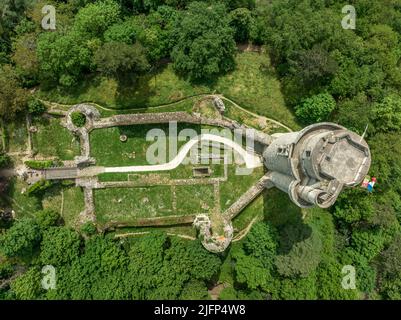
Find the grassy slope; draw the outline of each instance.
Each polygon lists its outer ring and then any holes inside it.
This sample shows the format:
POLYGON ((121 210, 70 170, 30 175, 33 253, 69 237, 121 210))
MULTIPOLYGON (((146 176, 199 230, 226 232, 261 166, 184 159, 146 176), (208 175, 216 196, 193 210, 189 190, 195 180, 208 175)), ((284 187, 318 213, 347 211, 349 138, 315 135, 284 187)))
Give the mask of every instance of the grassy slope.
POLYGON ((33 148, 38 151, 39 155, 46 157, 58 157, 63 160, 72 160, 75 156, 80 154, 79 141, 65 128, 61 126, 59 119, 53 119, 37 118, 32 123, 38 128, 38 132, 33 133, 33 148))
POLYGON ((73 104, 83 102, 94 102, 106 107, 123 109, 132 108, 141 108, 168 104, 186 97, 203 93, 221 93, 230 98, 245 108, 262 115, 276 119, 291 127, 298 128, 293 114, 285 105, 281 90, 279 81, 271 74, 262 70, 261 65, 270 63, 268 55, 251 52, 238 53, 236 60, 237 66, 235 71, 221 77, 214 83, 200 85, 191 84, 187 81, 175 75, 171 65, 165 66, 155 74, 143 76, 135 85, 121 84, 112 79, 96 78, 86 79, 80 87, 70 91, 60 90, 42 91, 38 94, 43 99, 66 104, 73 104))
POLYGON ((11 205, 11 208, 15 211, 17 218, 22 218, 20 217, 27 216, 32 217, 35 212, 41 209, 41 199, 35 196, 29 196, 26 191, 29 186, 23 181, 15 179, 12 179, 10 185, 9 194, 10 198, 8 199, 11 205))
POLYGON ((262 70, 261 65, 270 63, 269 57, 265 54, 261 54, 253 52, 246 52, 237 55, 236 61, 237 65, 236 70, 218 79, 215 89, 227 97, 231 99, 244 108, 261 115, 269 117, 282 122, 290 127, 297 128, 297 126, 294 115, 288 109, 285 105, 281 90, 280 82, 272 75, 262 70))
POLYGON ((10 122, 4 122, 5 128, 4 132, 6 139, 5 138, 6 144, 6 151, 11 152, 19 152, 26 151, 27 146, 28 142, 28 134, 26 125, 25 118, 19 118, 14 121, 10 122))

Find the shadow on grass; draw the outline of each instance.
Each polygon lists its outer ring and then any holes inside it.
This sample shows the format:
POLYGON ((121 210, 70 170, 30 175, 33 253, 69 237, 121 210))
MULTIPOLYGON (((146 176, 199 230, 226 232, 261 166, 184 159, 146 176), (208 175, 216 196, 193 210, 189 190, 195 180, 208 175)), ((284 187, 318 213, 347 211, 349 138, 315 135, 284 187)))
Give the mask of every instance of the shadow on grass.
MULTIPOLYGON (((41 83, 41 90, 45 92, 48 91, 54 91, 59 96, 66 96, 77 97, 87 92, 91 87, 95 86, 99 86, 101 82, 101 78, 94 74, 88 74, 83 76, 77 84, 71 87, 64 87, 60 85, 54 84, 54 82, 45 81, 41 83)), ((97 102, 95 101, 82 101, 85 102, 97 102)))
POLYGON ((6 193, 2 196, 4 203, 14 210, 16 211, 18 219, 24 216, 30 216, 32 217, 35 212, 42 209, 41 197, 34 195, 28 195, 26 190, 22 193, 23 190, 17 187, 17 178, 13 177, 15 178, 10 179, 6 193))
POLYGON ((116 103, 116 107, 123 109, 138 108, 143 108, 149 105, 149 98, 154 92, 151 87, 150 83, 155 76, 154 74, 146 74, 140 77, 136 76, 138 75, 129 74, 117 78, 117 87, 115 99, 116 103))
POLYGON ((301 209, 292 203, 287 194, 275 188, 271 189, 265 190, 263 194, 264 204, 264 212, 265 220, 269 222, 276 227, 279 233, 279 245, 278 254, 287 254, 297 242, 301 242, 311 237, 312 233, 312 229, 309 225, 305 224, 302 218, 302 213, 301 209))

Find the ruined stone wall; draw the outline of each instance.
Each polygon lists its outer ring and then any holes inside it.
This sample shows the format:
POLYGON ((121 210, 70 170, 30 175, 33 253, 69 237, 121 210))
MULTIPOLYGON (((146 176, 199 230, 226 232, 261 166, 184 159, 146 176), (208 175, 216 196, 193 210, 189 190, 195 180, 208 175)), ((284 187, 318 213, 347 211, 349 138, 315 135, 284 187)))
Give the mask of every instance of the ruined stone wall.
POLYGON ((269 187, 269 182, 270 178, 269 174, 266 174, 254 185, 250 188, 234 203, 226 210, 223 214, 226 218, 230 220, 234 218, 238 214, 249 204, 267 187, 269 187))

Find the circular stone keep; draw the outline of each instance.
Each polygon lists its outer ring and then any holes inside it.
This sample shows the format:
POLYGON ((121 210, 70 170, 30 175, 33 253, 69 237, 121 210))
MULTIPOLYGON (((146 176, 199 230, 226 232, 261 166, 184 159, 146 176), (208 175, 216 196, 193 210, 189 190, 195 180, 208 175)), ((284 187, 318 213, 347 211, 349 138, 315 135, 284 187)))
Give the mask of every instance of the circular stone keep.
POLYGON ((120 135, 120 141, 122 142, 126 142, 128 138, 126 135, 120 135))
POLYGON ((309 126, 298 132, 294 132, 277 135, 274 140, 265 150, 263 154, 266 167, 270 170, 271 181, 276 187, 289 194, 291 200, 301 207, 305 208, 316 205, 322 208, 327 208, 333 204, 344 187, 353 187, 361 184, 369 170, 371 161, 370 147, 362 137, 334 123, 318 123, 309 126))

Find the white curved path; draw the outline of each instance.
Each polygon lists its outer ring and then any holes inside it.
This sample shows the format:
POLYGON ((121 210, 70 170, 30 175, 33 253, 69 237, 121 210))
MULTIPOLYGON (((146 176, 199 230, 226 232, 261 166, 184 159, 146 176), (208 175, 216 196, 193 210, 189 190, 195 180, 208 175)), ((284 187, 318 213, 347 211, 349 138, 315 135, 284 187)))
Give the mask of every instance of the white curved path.
POLYGON ((155 165, 128 166, 122 167, 108 167, 104 168, 104 173, 116 173, 139 172, 161 171, 165 171, 172 170, 176 168, 181 164, 192 147, 202 141, 211 141, 220 143, 224 144, 238 152, 244 160, 246 167, 250 169, 253 168, 259 167, 263 165, 259 157, 246 151, 242 146, 235 142, 229 139, 217 135, 209 134, 202 134, 193 138, 184 145, 179 151, 176 157, 168 163, 155 165))

